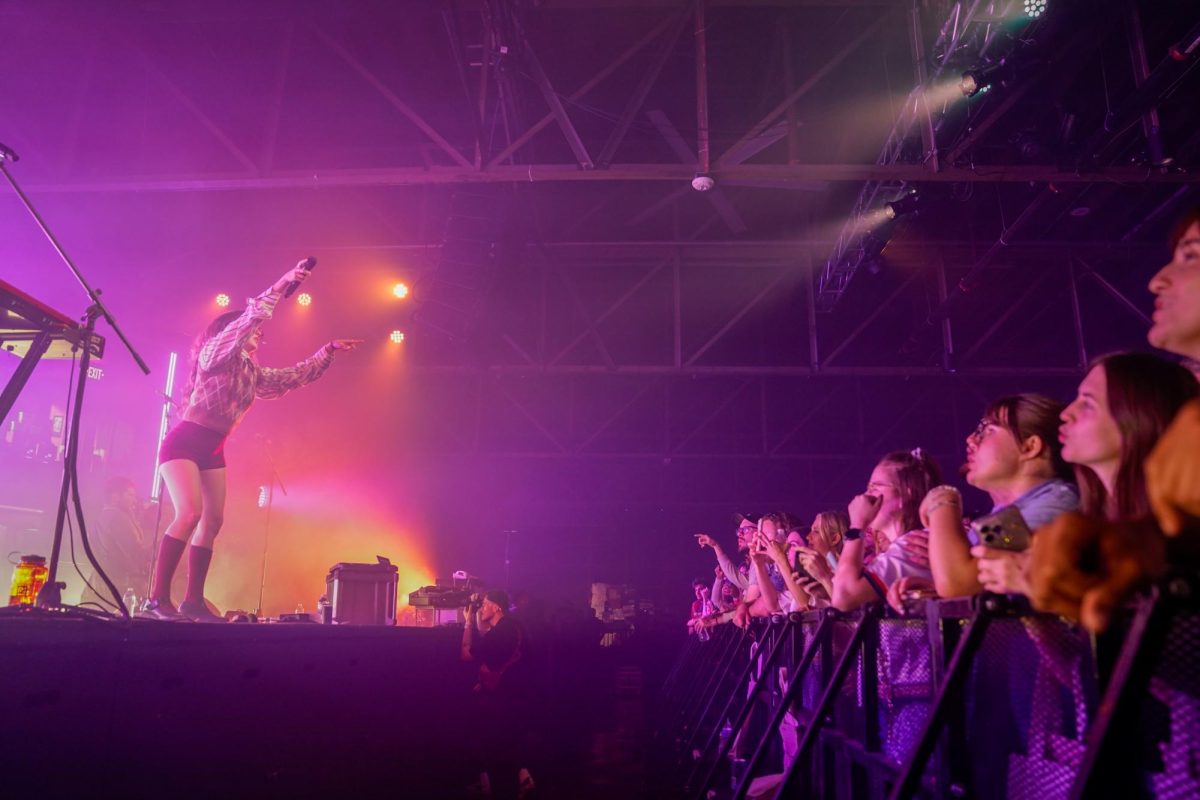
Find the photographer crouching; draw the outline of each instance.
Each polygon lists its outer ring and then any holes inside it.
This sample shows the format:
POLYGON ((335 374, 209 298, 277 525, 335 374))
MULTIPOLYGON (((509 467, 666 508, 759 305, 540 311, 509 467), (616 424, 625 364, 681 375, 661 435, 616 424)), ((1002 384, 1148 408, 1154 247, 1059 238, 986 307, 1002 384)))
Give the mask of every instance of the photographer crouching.
POLYGON ((494 590, 482 595, 474 594, 464 612, 465 621, 461 650, 462 661, 478 663, 477 681, 474 686, 476 727, 481 735, 475 739, 483 744, 478 755, 480 766, 486 774, 491 797, 504 799, 526 797, 533 784, 521 760, 521 747, 526 737, 525 725, 529 712, 518 668, 523 656, 524 633, 519 622, 508 614, 509 598, 504 591, 494 590))

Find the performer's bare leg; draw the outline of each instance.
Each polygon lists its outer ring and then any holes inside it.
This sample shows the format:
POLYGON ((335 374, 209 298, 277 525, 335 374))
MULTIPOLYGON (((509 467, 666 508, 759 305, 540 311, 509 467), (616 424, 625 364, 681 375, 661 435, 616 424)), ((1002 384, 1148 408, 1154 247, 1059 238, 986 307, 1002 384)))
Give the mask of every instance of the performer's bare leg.
POLYGON ((203 501, 199 468, 195 462, 184 459, 175 459, 162 463, 160 471, 175 510, 175 517, 168 526, 160 543, 156 559, 155 572, 150 594, 148 612, 153 616, 176 619, 179 615, 171 601, 171 581, 188 539, 201 520, 203 501))

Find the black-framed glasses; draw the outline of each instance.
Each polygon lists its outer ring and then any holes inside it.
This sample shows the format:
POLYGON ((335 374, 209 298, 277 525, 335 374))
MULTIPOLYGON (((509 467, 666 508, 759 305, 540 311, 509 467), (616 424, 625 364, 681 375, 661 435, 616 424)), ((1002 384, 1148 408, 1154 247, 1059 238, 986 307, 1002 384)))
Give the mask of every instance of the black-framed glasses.
POLYGON ((969 437, 971 439, 977 441, 982 440, 987 433, 989 428, 994 427, 999 424, 995 420, 989 419, 981 419, 969 437))

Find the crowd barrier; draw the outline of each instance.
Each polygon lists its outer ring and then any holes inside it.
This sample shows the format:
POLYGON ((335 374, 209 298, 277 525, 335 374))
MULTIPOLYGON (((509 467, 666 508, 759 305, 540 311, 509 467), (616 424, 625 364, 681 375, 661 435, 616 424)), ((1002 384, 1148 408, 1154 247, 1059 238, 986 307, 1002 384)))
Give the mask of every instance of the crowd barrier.
POLYGON ((830 609, 756 619, 747 630, 721 624, 705 642, 692 636, 678 656, 663 687, 661 712, 676 755, 669 783, 691 798, 803 797, 808 798, 1015 798, 1019 800, 1095 797, 1196 798, 1200 790, 1200 580, 1190 575, 1172 577, 1136 601, 1108 634, 1097 638, 1060 618, 1032 612, 1024 598, 985 594, 968 599, 917 601, 901 616, 877 604, 849 614, 830 609))

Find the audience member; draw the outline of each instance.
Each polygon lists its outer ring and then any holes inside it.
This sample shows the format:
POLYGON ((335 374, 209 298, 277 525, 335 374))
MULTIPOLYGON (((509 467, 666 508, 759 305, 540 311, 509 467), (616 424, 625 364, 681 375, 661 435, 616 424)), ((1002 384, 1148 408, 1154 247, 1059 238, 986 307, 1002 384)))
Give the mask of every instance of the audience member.
POLYGON ((833 578, 843 546, 843 537, 849 527, 849 518, 845 511, 829 510, 817 514, 810 527, 806 547, 798 548, 796 557, 803 571, 802 584, 808 594, 827 603, 833 596, 833 578))
MULTIPOLYGON (((717 541, 707 534, 696 534, 697 543, 702 547, 712 547, 719 566, 727 578, 741 593, 749 587, 749 573, 741 570, 725 552, 717 541)), ((745 560, 751 537, 758 531, 759 515, 751 515, 735 514, 737 553, 745 560)))
POLYGON ((1151 512, 1143 463, 1179 410, 1198 393, 1196 378, 1181 366, 1147 354, 1126 353, 1103 357, 1091 368, 1080 385, 1077 398, 1062 414, 1061 436, 1064 458, 1075 465, 1081 494, 1081 514, 1062 515, 1035 538, 1031 565, 1031 594, 1038 608, 1079 618, 1093 631, 1105 628, 1113 606, 1142 578, 1155 577, 1165 568, 1165 549, 1161 538, 1148 523, 1151 512), (1099 568, 1088 568, 1098 557, 1099 568), (1105 525, 1122 521, 1126 525, 1105 525))
MULTIPOLYGON (((1071 481, 1072 469, 1064 460, 1057 430, 1064 404, 1042 395, 1022 394, 1004 397, 989 404, 975 430, 966 438, 966 463, 961 470, 969 484, 988 493, 994 513, 1011 506, 1019 510, 1027 526, 1033 530, 1078 507, 1078 493, 1071 481)), ((925 497, 920 509, 921 520, 930 532, 930 563, 936 595, 947 597, 975 594, 985 588, 995 592, 1027 593, 1024 575, 1029 553, 986 549, 965 532, 961 496, 953 486, 938 486, 925 497)))
POLYGON ((845 532, 843 549, 833 581, 833 606, 841 610, 852 610, 872 601, 885 599, 890 586, 902 577, 914 577, 932 581, 928 555, 928 533, 922 528, 918 512, 922 500, 932 487, 940 483, 940 471, 933 459, 920 448, 909 451, 896 451, 885 456, 873 470, 865 492, 855 497, 848 506, 850 528, 845 532), (864 560, 863 538, 873 536, 885 548, 866 564, 864 560))
MULTIPOLYGON (((142 508, 134 482, 127 477, 115 476, 106 481, 104 489, 104 505, 94 526, 90 526, 90 541, 94 554, 119 593, 131 588, 139 595, 144 592, 149 582, 150 561, 152 556, 149 539, 143 530, 140 519, 142 508)), ((102 602, 111 604, 113 600, 97 574, 93 573, 82 595, 82 602, 102 602)))

